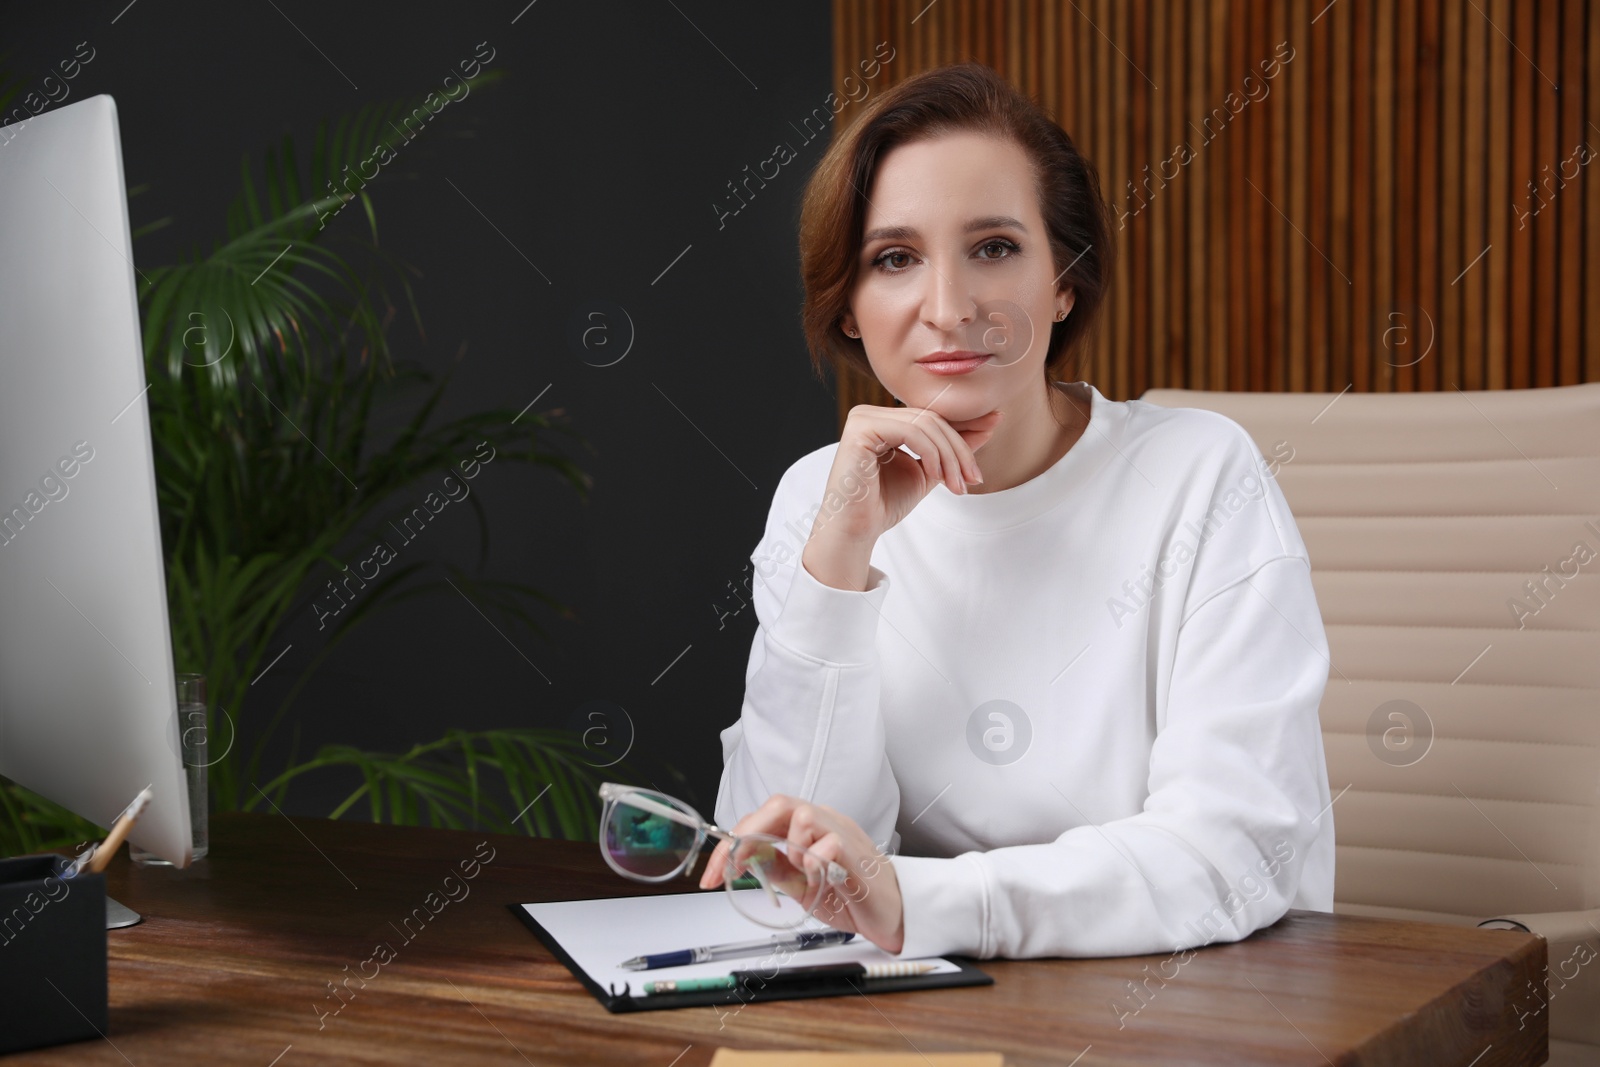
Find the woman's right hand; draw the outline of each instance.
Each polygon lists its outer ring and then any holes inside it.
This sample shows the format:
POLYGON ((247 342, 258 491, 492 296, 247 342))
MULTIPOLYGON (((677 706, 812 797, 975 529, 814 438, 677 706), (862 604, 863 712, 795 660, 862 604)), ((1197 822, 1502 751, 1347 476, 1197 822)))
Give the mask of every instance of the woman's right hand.
POLYGON ((841 588, 864 589, 871 549, 880 536, 901 521, 941 480, 952 493, 964 494, 966 485, 983 481, 974 453, 990 439, 1005 414, 997 410, 970 420, 949 422, 931 409, 858 405, 849 411, 813 530, 802 557, 803 564, 821 582, 841 588), (918 460, 900 449, 902 444, 918 455, 918 460))

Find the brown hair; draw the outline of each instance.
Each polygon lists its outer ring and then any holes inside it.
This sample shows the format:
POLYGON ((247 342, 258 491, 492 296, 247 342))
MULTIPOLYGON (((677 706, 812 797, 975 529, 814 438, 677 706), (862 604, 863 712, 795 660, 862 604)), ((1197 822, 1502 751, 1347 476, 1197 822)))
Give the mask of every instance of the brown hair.
POLYGON ((802 204, 799 241, 803 292, 802 323, 814 371, 820 380, 825 363, 839 376, 857 372, 875 381, 862 341, 845 336, 839 328, 859 273, 858 260, 870 185, 881 160, 895 146, 959 131, 975 131, 1007 138, 1023 149, 1032 161, 1041 212, 1057 272, 1065 272, 1057 287, 1074 289, 1074 305, 1065 320, 1052 323, 1045 365, 1047 379, 1072 368, 1079 344, 1096 321, 1110 281, 1114 251, 1109 216, 1095 167, 1081 154, 1068 134, 1038 105, 985 64, 966 62, 924 72, 896 85, 870 103, 854 124, 835 137, 806 185, 802 204))

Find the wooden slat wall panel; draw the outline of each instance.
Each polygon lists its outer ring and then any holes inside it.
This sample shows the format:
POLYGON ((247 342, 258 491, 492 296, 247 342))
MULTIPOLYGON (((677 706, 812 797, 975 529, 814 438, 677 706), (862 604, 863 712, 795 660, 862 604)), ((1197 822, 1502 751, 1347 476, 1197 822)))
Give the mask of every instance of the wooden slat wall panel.
POLYGON ((1352 144, 1352 106, 1353 5, 1341 4, 1337 8, 1319 12, 1312 23, 1327 21, 1332 42, 1329 78, 1333 87, 1328 106, 1331 116, 1329 225, 1330 239, 1327 246, 1315 245, 1319 252, 1317 260, 1328 269, 1320 278, 1320 289, 1329 295, 1328 380, 1349 381, 1352 352, 1349 327, 1353 313, 1353 287, 1335 263, 1352 264, 1353 258, 1352 144), (1340 284, 1332 284, 1336 276, 1340 284))
MULTIPOLYGON (((1098 167, 1118 246, 1118 267, 1097 340, 1085 354, 1081 374, 1114 399, 1132 399, 1152 387, 1287 391, 1430 391, 1537 387, 1600 380, 1600 168, 1580 161, 1600 157, 1600 5, 1586 0, 994 0, 835 0, 835 66, 841 80, 883 39, 900 53, 881 75, 885 85, 942 64, 976 58, 1001 72, 1051 111, 1098 167), (1159 166, 1183 142, 1195 158, 1168 181, 1159 166), (1280 46, 1294 55, 1268 80, 1261 64, 1274 60, 1280 46)), ((841 382, 840 417, 854 402, 891 403, 881 390, 841 382)))
MULTIPOLYGON (((1228 277, 1229 254, 1232 240, 1228 226, 1228 160, 1224 149, 1219 148, 1207 161, 1206 170, 1214 169, 1216 177, 1206 202, 1208 245, 1210 252, 1208 271, 1202 286, 1192 298, 1204 305, 1211 326, 1207 347, 1200 351, 1208 370, 1207 380, 1223 383, 1228 380, 1228 331, 1233 319, 1229 302, 1214 300, 1214 287, 1228 277)), ((1207 100, 1215 98, 1210 86, 1221 84, 1227 70, 1228 52, 1228 0, 1212 0, 1208 33, 1210 42, 1205 79, 1195 102, 1200 123, 1196 133, 1199 142, 1206 138, 1205 125, 1209 117, 1207 100)), ((1108 348, 1114 346, 1114 338, 1103 341, 1108 348)))
MULTIPOLYGON (((1441 58, 1441 125, 1438 151, 1445 164, 1441 169, 1439 211, 1435 224, 1438 243, 1436 265, 1462 262, 1461 255, 1464 247, 1463 190, 1468 180, 1467 168, 1449 163, 1463 158, 1467 106, 1463 73, 1464 51, 1464 16, 1472 10, 1457 0, 1446 0, 1441 13, 1440 36, 1441 58)), ((1440 381, 1462 381, 1464 352, 1461 345, 1437 346, 1437 333, 1460 338, 1463 324, 1462 290, 1436 277, 1433 284, 1439 296, 1438 324, 1433 336, 1439 358, 1432 363, 1433 374, 1426 378, 1425 388, 1436 391, 1440 381)))
MULTIPOLYGON (((1537 64, 1537 75, 1531 79, 1536 119, 1534 156, 1531 161, 1538 186, 1544 191, 1546 176, 1554 172, 1563 154, 1557 142, 1557 122, 1559 102, 1555 84, 1547 79, 1558 71, 1559 4, 1547 1, 1537 5, 1535 21, 1536 47, 1527 51, 1537 64)), ((1556 278, 1557 226, 1560 204, 1559 196, 1551 196, 1551 205, 1542 208, 1536 217, 1532 244, 1534 257, 1533 312, 1533 367, 1535 380, 1548 380, 1553 377, 1556 329, 1556 278)))
POLYGON ((1568 165, 1566 161, 1574 146, 1586 140, 1583 119, 1585 78, 1584 33, 1585 11, 1590 5, 1582 0, 1564 0, 1562 11, 1561 45, 1559 81, 1570 88, 1560 94, 1560 136, 1558 142, 1561 177, 1575 195, 1563 195, 1558 201, 1560 259, 1557 274, 1559 289, 1559 331, 1555 341, 1555 354, 1561 365, 1555 374, 1561 380, 1577 380, 1582 352, 1581 334, 1582 253, 1584 203, 1581 185, 1574 176, 1570 183, 1565 176, 1568 165))
MULTIPOLYGON (((1214 134, 1209 126, 1205 136, 1224 143, 1220 146, 1227 152, 1227 170, 1218 174, 1230 196, 1228 219, 1237 223, 1219 228, 1228 237, 1230 289, 1243 294, 1253 281, 1260 285, 1269 271, 1254 244, 1259 228, 1260 191, 1250 164, 1251 132, 1258 114, 1243 108, 1238 117, 1214 134)), ((1245 0, 1235 0, 1228 8, 1228 24, 1224 29, 1227 42, 1227 64, 1219 84, 1212 85, 1211 100, 1222 102, 1231 113, 1234 106, 1220 90, 1224 88, 1237 95, 1243 86, 1236 87, 1246 64, 1249 47, 1245 0)), ((1229 336, 1232 347, 1250 348, 1250 312, 1255 301, 1232 300, 1226 302, 1229 312, 1229 336)), ((1261 360, 1237 361, 1229 358, 1226 388, 1239 391, 1251 388, 1244 377, 1261 360)), ((1215 104, 1211 104, 1209 114, 1215 114, 1215 104)))
MULTIPOLYGON (((1591 164, 1584 169, 1582 181, 1585 208, 1584 215, 1585 233, 1583 247, 1585 307, 1590 313, 1581 316, 1584 342, 1584 353, 1581 373, 1589 380, 1600 380, 1600 310, 1600 276, 1600 168, 1591 164)), ((1586 72, 1587 94, 1585 109, 1585 133, 1596 128, 1595 116, 1600 116, 1600 72, 1591 71, 1590 60, 1600 57, 1600 17, 1585 5, 1587 13, 1587 34, 1583 62, 1578 68, 1586 72)))
MULTIPOLYGON (((1510 158, 1511 141, 1509 117, 1513 109, 1505 105, 1512 78, 1512 42, 1499 27, 1509 26, 1511 0, 1492 0, 1487 6, 1491 25, 1497 32, 1487 35, 1489 58, 1489 88, 1485 121, 1489 131, 1490 150, 1484 162, 1489 182, 1487 251, 1478 265, 1487 268, 1487 283, 1483 298, 1487 310, 1484 388, 1500 389, 1507 388, 1508 316, 1510 266, 1515 250, 1510 247, 1511 223, 1510 203, 1513 192, 1510 167, 1505 164, 1510 158), (1496 243, 1506 255, 1492 255, 1496 243)), ((1526 358, 1526 349, 1516 346, 1517 358, 1526 358)))

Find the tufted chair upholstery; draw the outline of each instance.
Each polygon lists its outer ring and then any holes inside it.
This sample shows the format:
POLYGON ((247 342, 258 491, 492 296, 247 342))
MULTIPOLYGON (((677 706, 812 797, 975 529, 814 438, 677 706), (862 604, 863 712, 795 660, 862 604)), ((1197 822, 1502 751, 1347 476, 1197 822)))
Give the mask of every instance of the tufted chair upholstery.
POLYGON ((1337 834, 1335 912, 1464 925, 1519 925, 1548 939, 1549 972, 1544 987, 1513 992, 1519 1014, 1549 1011, 1551 1064, 1600 1064, 1600 382, 1575 386, 1479 392, 1302 394, 1151 390, 1140 398, 1148 403, 1215 410, 1239 422, 1256 441, 1287 500, 1306 545, 1331 655, 1330 677, 1320 711, 1337 834))

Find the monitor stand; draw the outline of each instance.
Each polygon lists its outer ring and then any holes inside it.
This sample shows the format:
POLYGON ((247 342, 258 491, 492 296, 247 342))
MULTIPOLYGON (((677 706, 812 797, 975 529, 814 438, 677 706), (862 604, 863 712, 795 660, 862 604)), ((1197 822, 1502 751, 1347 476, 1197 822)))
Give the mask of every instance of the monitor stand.
POLYGON ((106 926, 107 930, 128 927, 142 922, 142 916, 138 913, 107 896, 106 901, 106 926))

